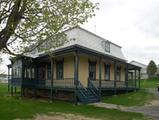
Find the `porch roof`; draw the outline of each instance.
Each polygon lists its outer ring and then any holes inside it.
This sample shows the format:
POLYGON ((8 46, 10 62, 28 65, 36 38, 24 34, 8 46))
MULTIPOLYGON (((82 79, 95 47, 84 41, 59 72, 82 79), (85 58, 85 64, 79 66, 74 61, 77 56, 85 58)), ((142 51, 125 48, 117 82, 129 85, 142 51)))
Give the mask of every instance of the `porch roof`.
MULTIPOLYGON (((96 56, 99 57, 109 59, 114 61, 123 62, 121 63, 126 63, 128 62, 124 59, 121 59, 113 56, 111 55, 105 54, 101 52, 94 50, 90 48, 85 47, 77 44, 73 45, 59 49, 52 51, 51 55, 52 54, 55 56, 64 54, 73 52, 78 51, 78 53, 83 53, 96 56)), ((39 57, 34 58, 36 59, 41 59, 49 57, 49 54, 47 53, 42 53, 44 54, 40 54, 39 57)))

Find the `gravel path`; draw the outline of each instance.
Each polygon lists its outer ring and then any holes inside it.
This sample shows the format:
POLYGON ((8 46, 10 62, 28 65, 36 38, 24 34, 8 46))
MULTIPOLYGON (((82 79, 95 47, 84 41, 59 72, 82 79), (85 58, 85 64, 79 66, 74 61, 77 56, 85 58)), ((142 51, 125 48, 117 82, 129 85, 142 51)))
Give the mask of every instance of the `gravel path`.
POLYGON ((128 108, 127 111, 135 112, 142 113, 145 115, 151 116, 154 120, 159 120, 159 91, 158 93, 157 89, 153 88, 149 88, 148 91, 153 94, 154 94, 156 99, 150 102, 150 104, 144 106, 138 107, 136 107, 128 108))
POLYGON ((150 102, 148 105, 142 106, 138 107, 140 106, 132 107, 125 107, 118 105, 104 103, 100 102, 102 103, 93 103, 92 105, 99 107, 101 107, 109 109, 116 109, 127 112, 132 112, 141 113, 147 116, 149 116, 155 120, 159 120, 159 91, 158 93, 157 89, 151 88, 147 90, 149 91, 149 92, 154 94, 156 97, 156 99, 150 102))

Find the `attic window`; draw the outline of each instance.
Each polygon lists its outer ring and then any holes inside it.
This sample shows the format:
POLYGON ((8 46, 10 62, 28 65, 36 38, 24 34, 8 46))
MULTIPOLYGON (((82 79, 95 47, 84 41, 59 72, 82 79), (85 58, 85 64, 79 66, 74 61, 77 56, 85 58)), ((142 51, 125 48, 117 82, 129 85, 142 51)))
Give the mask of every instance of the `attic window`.
POLYGON ((110 52, 110 42, 109 41, 105 41, 105 50, 106 52, 110 52))

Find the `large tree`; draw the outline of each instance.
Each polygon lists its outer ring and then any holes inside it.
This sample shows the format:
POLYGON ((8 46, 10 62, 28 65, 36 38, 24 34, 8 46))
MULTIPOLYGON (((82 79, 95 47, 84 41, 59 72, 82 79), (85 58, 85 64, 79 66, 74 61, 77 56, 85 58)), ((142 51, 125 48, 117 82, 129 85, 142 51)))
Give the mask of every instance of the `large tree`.
POLYGON ((156 72, 157 72, 157 67, 154 61, 152 60, 151 60, 148 65, 147 68, 147 73, 149 77, 150 78, 154 77, 156 72))
POLYGON ((61 37, 65 38, 63 31, 67 29, 78 25, 83 23, 89 19, 87 18, 89 18, 95 15, 94 10, 97 9, 97 4, 94 4, 88 0, 0 0, 0 51, 6 51, 13 54, 21 53, 30 51, 35 48, 40 46, 42 44, 47 40, 51 40, 52 46, 53 47, 59 46, 60 45, 67 41, 66 39, 62 39, 61 37), (33 46, 30 50, 30 46, 33 46))

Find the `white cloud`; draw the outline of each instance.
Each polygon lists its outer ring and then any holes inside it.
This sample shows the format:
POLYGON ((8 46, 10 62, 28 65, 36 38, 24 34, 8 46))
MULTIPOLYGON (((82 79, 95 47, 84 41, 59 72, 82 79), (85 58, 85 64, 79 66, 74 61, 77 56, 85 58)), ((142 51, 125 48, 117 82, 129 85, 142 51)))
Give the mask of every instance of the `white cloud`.
POLYGON ((100 9, 97 13, 95 18, 91 19, 89 22, 84 25, 84 29, 85 28, 91 31, 96 33, 97 34, 123 47, 123 50, 126 57, 129 61, 134 59, 144 63, 146 64, 152 59, 154 59, 158 64, 159 62, 159 49, 157 49, 157 46, 159 46, 159 1, 157 0, 91 0, 94 2, 99 2, 100 4, 100 9), (96 25, 96 31, 95 28, 95 23, 96 25))

